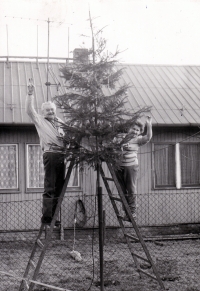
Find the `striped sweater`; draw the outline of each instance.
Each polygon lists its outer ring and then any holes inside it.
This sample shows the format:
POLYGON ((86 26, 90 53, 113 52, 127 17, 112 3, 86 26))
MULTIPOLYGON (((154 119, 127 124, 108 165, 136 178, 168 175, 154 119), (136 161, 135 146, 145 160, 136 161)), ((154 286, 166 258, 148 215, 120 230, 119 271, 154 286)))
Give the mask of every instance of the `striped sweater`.
MULTIPOLYGON (((138 136, 130 140, 127 144, 123 145, 122 146, 122 155, 121 166, 127 166, 138 165, 138 156, 137 158, 139 147, 147 143, 144 139, 146 139, 142 136, 138 136)), ((118 138, 122 138, 122 136, 118 136, 118 138)))

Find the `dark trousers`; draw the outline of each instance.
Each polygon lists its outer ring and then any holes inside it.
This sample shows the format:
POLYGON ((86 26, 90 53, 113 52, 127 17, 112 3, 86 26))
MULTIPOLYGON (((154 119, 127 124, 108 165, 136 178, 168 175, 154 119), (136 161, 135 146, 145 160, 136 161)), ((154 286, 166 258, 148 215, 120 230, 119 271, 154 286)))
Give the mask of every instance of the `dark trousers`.
POLYGON ((48 153, 43 153, 43 160, 45 176, 44 177, 44 184, 43 205, 43 214, 42 221, 51 221, 52 218, 55 212, 56 207, 58 202, 58 199, 61 193, 64 182, 64 175, 65 171, 64 156, 63 154, 46 152, 48 153))
POLYGON ((135 212, 136 208, 136 196, 137 192, 136 185, 138 172, 139 166, 137 165, 133 165, 131 166, 121 167, 121 168, 115 171, 117 178, 120 184, 123 191, 128 204, 132 213, 135 212))

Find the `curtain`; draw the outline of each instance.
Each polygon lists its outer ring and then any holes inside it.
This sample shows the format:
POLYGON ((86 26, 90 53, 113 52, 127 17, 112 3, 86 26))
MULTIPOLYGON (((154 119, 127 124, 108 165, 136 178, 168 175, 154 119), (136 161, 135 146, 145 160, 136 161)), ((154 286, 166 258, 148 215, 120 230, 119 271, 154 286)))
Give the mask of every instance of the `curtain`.
POLYGON ((200 179, 200 171, 199 173, 200 167, 200 144, 181 144, 180 150, 181 158, 181 171, 182 185, 185 186, 199 185, 200 179))
MULTIPOLYGON (((43 188, 44 186, 44 173, 43 160, 42 153, 40 145, 28 145, 28 150, 27 171, 27 187, 30 188, 43 188)), ((75 187, 79 186, 79 171, 78 167, 74 167, 72 171, 68 185, 68 187, 75 187)), ((69 162, 66 168, 66 172, 69 165, 69 162)))
POLYGON ((18 149, 17 145, 0 145, 0 165, 1 169, 0 174, 0 189, 17 189, 18 187, 18 149))
POLYGON ((175 147, 174 145, 166 144, 155 144, 154 147, 154 164, 155 182, 155 186, 175 186, 175 147))
POLYGON ((43 188, 44 186, 44 171, 43 162, 42 153, 40 145, 28 145, 28 149, 27 166, 27 187, 30 188, 43 188))

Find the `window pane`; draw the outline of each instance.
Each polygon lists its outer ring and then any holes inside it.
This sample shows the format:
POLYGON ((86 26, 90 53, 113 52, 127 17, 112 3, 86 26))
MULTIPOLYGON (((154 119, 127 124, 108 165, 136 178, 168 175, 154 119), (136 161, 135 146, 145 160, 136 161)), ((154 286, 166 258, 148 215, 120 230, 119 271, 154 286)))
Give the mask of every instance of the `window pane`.
POLYGON ((154 144, 154 158, 155 182, 155 186, 161 187, 170 186, 170 187, 175 186, 175 146, 169 145, 160 144, 158 145, 154 144))
POLYGON ((44 182, 44 171, 43 162, 42 153, 40 145, 28 145, 27 172, 27 187, 30 188, 43 188, 44 182))
POLYGON ((200 160, 200 144, 181 144, 180 150, 181 152, 181 172, 182 182, 182 186, 192 186, 199 185, 200 183, 200 172, 199 174, 200 166, 199 168, 200 163, 199 158, 200 160))
MULTIPOLYGON (((79 168, 80 167, 76 166, 72 169, 72 173, 69 180, 68 187, 78 187, 79 185, 79 168)), ((66 173, 67 175, 67 171, 69 164, 69 163, 68 161, 66 168, 66 173)))
POLYGON ((18 187, 18 160, 17 145, 0 145, 0 165, 1 169, 0 174, 0 189, 17 189, 18 187))
MULTIPOLYGON (((42 151, 40 145, 28 145, 27 158, 27 188, 43 188, 44 186, 44 171, 43 160, 42 151)), ((74 167, 72 171, 68 185, 68 187, 78 187, 79 185, 79 172, 78 167, 74 167)), ((66 166, 66 170, 67 172, 67 168, 66 166)), ((68 162, 67 167, 69 164, 68 162)))

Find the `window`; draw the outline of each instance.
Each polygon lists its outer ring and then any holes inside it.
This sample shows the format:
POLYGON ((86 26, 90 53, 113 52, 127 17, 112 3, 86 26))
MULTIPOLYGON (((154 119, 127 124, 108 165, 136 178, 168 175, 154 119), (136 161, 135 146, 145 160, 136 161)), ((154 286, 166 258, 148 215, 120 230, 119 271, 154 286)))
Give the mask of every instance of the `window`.
POLYGON ((182 143, 184 144, 180 144, 181 167, 181 178, 182 186, 196 186, 200 185, 200 144, 188 144, 182 143))
POLYGON ((43 188, 44 182, 44 170, 43 166, 42 153, 40 145, 36 144, 28 144, 27 147, 27 160, 26 158, 27 164, 27 188, 43 188))
MULTIPOLYGON (((30 189, 36 189, 41 188, 42 190, 44 183, 44 173, 43 160, 42 153, 40 145, 36 144, 28 144, 27 147, 27 160, 26 158, 27 164, 27 188, 30 189)), ((78 167, 74 167, 72 171, 68 185, 68 187, 79 187, 79 172, 78 167)), ((66 170, 67 172, 67 167, 68 165, 67 163, 66 170)))
POLYGON ((178 143, 176 144, 154 144, 153 160, 154 164, 154 187, 157 188, 162 188, 162 189, 175 187, 177 189, 189 187, 200 187, 200 143, 178 143))
POLYGON ((175 147, 174 145, 166 144, 155 144, 154 147, 154 164, 155 186, 158 187, 175 187, 175 147))
MULTIPOLYGON (((72 171, 68 184, 69 187, 77 187, 81 186, 79 184, 79 168, 80 167, 77 166, 73 167, 72 171)), ((67 173, 67 169, 69 165, 69 161, 66 166, 66 175, 67 173)))
POLYGON ((0 174, 0 189, 18 189, 18 145, 14 144, 1 144, 0 147, 0 169, 1 167, 0 174))

